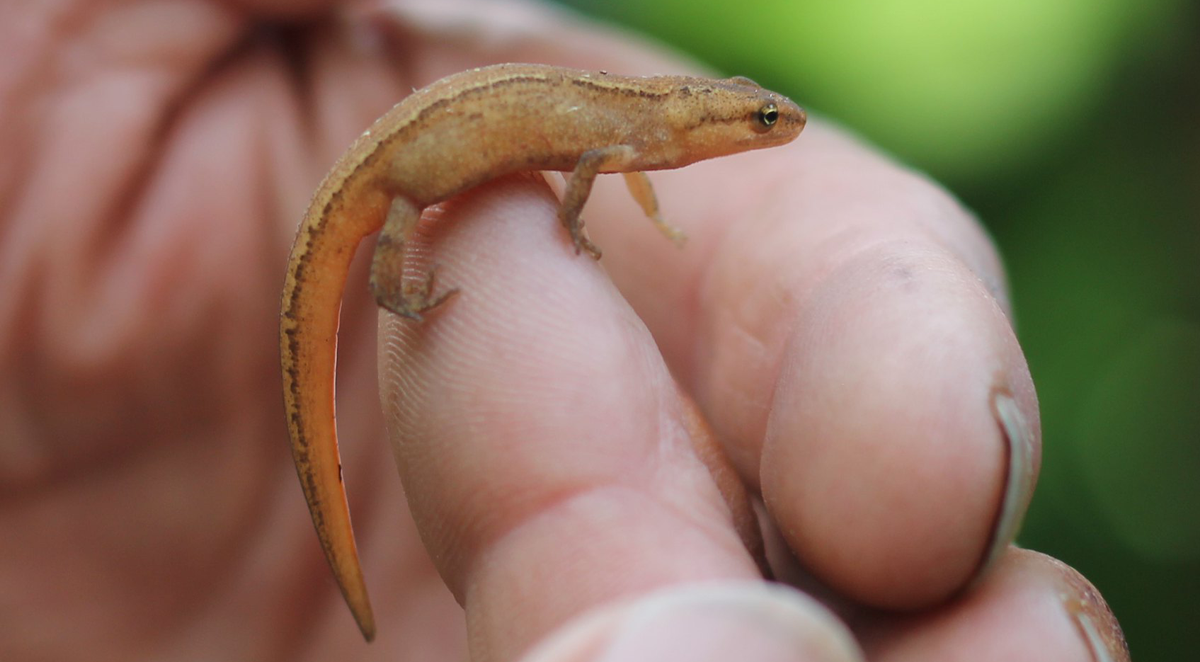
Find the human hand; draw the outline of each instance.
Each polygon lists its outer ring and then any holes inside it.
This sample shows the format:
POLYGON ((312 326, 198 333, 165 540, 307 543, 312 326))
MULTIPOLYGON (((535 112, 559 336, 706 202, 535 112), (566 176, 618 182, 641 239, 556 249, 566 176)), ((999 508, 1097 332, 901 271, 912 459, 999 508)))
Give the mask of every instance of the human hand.
MULTIPOLYGON (((1007 391, 1038 442, 1032 386, 1008 324, 1000 263, 976 223, 934 186, 899 169, 816 120, 795 145, 653 175, 666 216, 692 236, 683 252, 660 238, 616 184, 600 185, 585 212, 593 238, 607 251, 600 265, 574 255, 554 216, 555 200, 535 178, 504 178, 446 204, 434 232, 443 279, 464 294, 420 327, 381 314, 380 371, 384 403, 417 527, 404 520, 378 413, 372 328, 377 313, 359 270, 347 292, 339 356, 339 407, 346 478, 380 625, 374 655, 460 660, 465 642, 459 612, 421 548, 418 528, 444 579, 466 608, 474 656, 507 660, 544 638, 539 659, 579 659, 625 624, 652 622, 666 641, 621 640, 618 655, 655 645, 718 656, 767 649, 782 630, 802 647, 845 639, 839 622, 786 588, 766 595, 710 474, 692 449, 674 376, 706 412, 744 481, 765 497, 776 572, 822 594, 874 659, 1088 659, 1077 612, 1103 632, 1112 619, 1078 575, 1034 553, 1009 550, 973 591, 937 607, 973 577, 990 548, 1009 469, 994 396, 1007 391), (673 621, 671 615, 699 609, 703 628, 673 621), (909 609, 903 616, 861 608, 862 603, 909 609), (709 580, 742 581, 738 588, 692 587, 709 580), (740 620, 737 609, 775 616, 740 620), (784 552, 786 540, 812 575, 784 552)), ((359 131, 406 92, 448 73, 495 61, 537 61, 638 73, 682 68, 621 41, 513 5, 471 6, 470 14, 410 8, 400 29, 373 45, 323 24, 253 33, 254 17, 215 5, 130 3, 42 31, 21 60, 6 57, 8 98, 0 141, 10 155, 3 260, 3 481, 0 557, 1 658, 262 657, 348 657, 361 643, 321 558, 288 460, 279 402, 274 326, 284 257, 307 197, 324 170, 359 131)))

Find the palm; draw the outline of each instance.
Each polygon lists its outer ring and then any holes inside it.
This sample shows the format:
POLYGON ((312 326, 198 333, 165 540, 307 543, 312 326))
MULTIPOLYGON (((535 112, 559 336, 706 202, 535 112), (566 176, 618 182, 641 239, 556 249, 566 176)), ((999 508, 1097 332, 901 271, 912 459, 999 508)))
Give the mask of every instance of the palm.
MULTIPOLYGON (((0 641, 0 658, 23 659, 35 654, 63 657, 85 644, 100 657, 123 657, 151 646, 174 650, 216 645, 211 637, 196 638, 197 627, 220 631, 230 652, 292 647, 336 596, 313 536, 287 455, 277 373, 276 316, 284 256, 308 191, 342 146, 404 92, 394 85, 375 85, 364 98, 340 72, 353 67, 333 37, 314 43, 314 81, 328 86, 324 106, 287 87, 291 72, 274 49, 244 49, 194 86, 193 79, 247 27, 213 9, 189 16, 212 22, 182 49, 168 29, 180 16, 161 15, 158 29, 130 35, 122 47, 144 50, 132 70, 88 62, 88 84, 70 89, 79 99, 47 117, 28 114, 26 130, 43 126, 42 140, 28 144, 20 127, 5 134, 5 153, 25 151, 26 172, 8 173, 9 184, 25 181, 25 195, 5 212, 5 279, 3 344, 5 432, 0 473, 7 501, 0 527, 24 532, 0 541, 0 581, 15 616, 14 631, 46 633, 46 640, 0 641), (307 112, 318 118, 310 127, 298 119, 307 112)), ((374 366, 374 310, 360 289, 350 292, 343 318, 340 389, 356 505, 401 499, 383 443, 374 366)), ((410 528, 360 523, 372 545, 411 560, 391 581, 422 584, 433 575, 410 528)), ((351 628, 331 628, 316 640, 356 636, 351 628)), ((11 107, 30 112, 46 100, 32 96, 11 107)), ((132 3, 126 14, 154 17, 132 3)), ((461 616, 447 609, 451 634, 461 616)), ((63 44, 46 41, 43 47, 64 54, 63 44)), ((76 39, 101 39, 101 27, 76 39)), ((441 638, 428 628, 416 637, 441 638)))

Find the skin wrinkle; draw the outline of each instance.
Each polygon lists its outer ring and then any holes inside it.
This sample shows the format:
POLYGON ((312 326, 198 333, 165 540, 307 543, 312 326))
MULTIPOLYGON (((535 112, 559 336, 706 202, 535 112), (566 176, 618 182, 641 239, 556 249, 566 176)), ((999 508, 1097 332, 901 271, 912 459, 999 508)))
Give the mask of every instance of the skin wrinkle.
MULTIPOLYGON (((694 313, 693 317, 700 318, 700 323, 706 328, 719 323, 715 314, 727 309, 719 305, 704 303, 713 299, 714 284, 721 274, 712 266, 723 264, 730 254, 732 243, 729 237, 746 232, 744 227, 733 223, 721 224, 711 239, 703 243, 691 242, 687 249, 698 255, 692 260, 698 271, 693 277, 686 279, 690 286, 681 295, 683 309, 694 313), (705 319, 700 317, 705 310, 715 315, 711 318, 705 319)), ((693 348, 683 355, 691 357, 691 365, 682 368, 681 373, 684 382, 690 384, 695 383, 691 375, 696 374, 695 366, 704 365, 708 350, 704 346, 704 336, 697 336, 693 341, 693 348)), ((771 205, 778 197, 774 194, 784 188, 784 181, 776 180, 772 186, 753 191, 745 198, 755 200, 759 209, 770 209, 771 205)), ((739 207, 747 218, 759 218, 760 214, 754 209, 749 210, 739 207)), ((703 394, 705 389, 688 389, 703 394)), ((756 338, 757 334, 747 334, 756 338)), ((725 432, 718 427, 718 432, 725 432)), ((725 433, 720 435, 724 439, 725 433)))
MULTIPOLYGON (((745 233, 745 228, 737 224, 726 224, 721 230, 717 239, 708 243, 709 251, 697 264, 717 266, 703 270, 702 277, 692 279, 696 310, 710 312, 702 323, 705 328, 719 328, 731 318, 730 330, 754 341, 756 347, 766 350, 779 343, 767 341, 759 330, 773 332, 780 327, 746 323, 740 313, 749 302, 781 292, 792 292, 787 288, 777 287, 772 276, 775 272, 765 263, 760 267, 767 277, 746 279, 754 284, 750 296, 726 308, 712 299, 721 296, 722 292, 714 292, 713 284, 727 278, 721 268, 732 264, 744 269, 746 265, 759 266, 759 262, 739 259, 735 251, 736 243, 726 239, 733 233, 745 233)), ((734 427, 742 434, 737 434, 718 416, 713 422, 723 440, 756 438, 766 427, 781 364, 779 360, 785 348, 777 346, 772 353, 776 360, 750 361, 754 365, 775 365, 775 375, 760 382, 770 385, 767 390, 751 389, 744 391, 711 374, 705 376, 698 393, 711 395, 706 399, 711 405, 705 409, 714 410, 710 403, 724 401, 723 392, 755 393, 751 398, 741 397, 742 401, 760 403, 755 409, 762 415, 762 419, 748 427, 741 421, 734 427)), ((758 451, 748 453, 743 440, 728 450, 744 478, 757 490, 759 483, 759 472, 756 468, 758 451)), ((760 209, 769 209, 779 198, 771 192, 782 190, 783 183, 779 182, 773 188, 756 192, 752 199, 759 201, 760 209)), ((704 360, 707 356, 702 337, 697 337, 693 354, 698 365, 708 364, 709 369, 719 368, 719 364, 704 360)), ((773 300, 798 312, 801 300, 797 297, 791 295, 773 300)), ((751 211, 745 217, 757 219, 771 216, 751 211)), ((750 448, 761 447, 761 442, 749 444, 750 448)), ((779 316, 783 318, 794 318, 796 314, 779 316)), ((776 312, 784 308, 771 306, 776 312)), ((716 332, 709 331, 710 338, 716 332)))

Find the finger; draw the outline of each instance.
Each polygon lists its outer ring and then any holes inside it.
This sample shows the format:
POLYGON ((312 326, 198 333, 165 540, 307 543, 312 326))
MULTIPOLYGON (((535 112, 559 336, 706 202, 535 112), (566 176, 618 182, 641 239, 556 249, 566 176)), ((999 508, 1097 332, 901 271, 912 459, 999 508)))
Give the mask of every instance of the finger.
POLYGON ((794 590, 755 582, 744 584, 715 584, 660 591, 633 602, 597 609, 562 628, 523 658, 527 662, 583 662, 587 661, 628 662, 674 659, 694 661, 744 659, 760 662, 826 662, 862 660, 862 655, 846 628, 815 601, 794 590))
POLYGON ((880 662, 900 662, 911 660, 938 662, 967 659, 983 662, 1003 660, 1105 662, 1127 662, 1130 655, 1120 628, 1102 597, 1088 581, 1065 564, 1039 553, 1010 548, 994 569, 973 591, 935 611, 908 617, 882 616, 868 620, 857 628, 871 659, 880 662))
MULTIPOLYGON (((740 539, 731 509, 695 446, 688 412, 647 331, 617 293, 595 261, 576 254, 556 218, 557 201, 539 178, 499 179, 451 202, 436 223, 437 264, 442 287, 460 287, 460 295, 416 325, 386 314, 382 316, 380 352, 381 391, 394 451, 415 521, 444 580, 466 608, 474 656, 507 659, 574 613, 612 599, 683 581, 760 577, 753 560, 740 539)), ((417 248, 414 265, 429 256, 417 248)))
POLYGON ((936 603, 958 589, 1010 541, 1028 501, 1040 451, 1036 402, 1028 371, 1006 315, 1003 277, 995 252, 975 222, 942 191, 816 122, 792 146, 728 158, 656 177, 665 216, 693 236, 686 250, 678 251, 629 219, 637 215, 628 203, 600 197, 590 217, 615 279, 654 333, 673 368, 706 411, 744 478, 760 487, 767 506, 801 560, 823 580, 856 599, 879 606, 908 608, 936 603))

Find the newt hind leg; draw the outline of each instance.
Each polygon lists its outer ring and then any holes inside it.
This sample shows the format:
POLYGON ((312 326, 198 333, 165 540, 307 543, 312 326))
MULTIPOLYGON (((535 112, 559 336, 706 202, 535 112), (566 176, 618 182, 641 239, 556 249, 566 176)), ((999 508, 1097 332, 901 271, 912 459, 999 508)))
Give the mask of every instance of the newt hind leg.
POLYGON ((648 177, 643 171, 623 172, 625 182, 631 195, 641 207, 644 213, 662 234, 678 246, 682 246, 686 241, 686 236, 683 231, 669 224, 662 218, 655 193, 648 177))
POLYGON ((406 244, 414 232, 420 217, 420 209, 404 198, 398 196, 393 201, 378 238, 370 269, 370 287, 378 305, 400 316, 417 321, 422 320, 422 313, 434 309, 458 293, 458 289, 449 289, 435 295, 436 269, 431 269, 418 280, 404 283, 402 278, 406 244))

